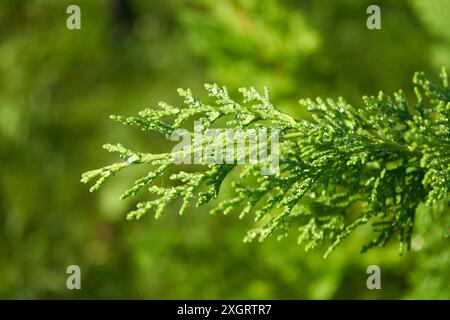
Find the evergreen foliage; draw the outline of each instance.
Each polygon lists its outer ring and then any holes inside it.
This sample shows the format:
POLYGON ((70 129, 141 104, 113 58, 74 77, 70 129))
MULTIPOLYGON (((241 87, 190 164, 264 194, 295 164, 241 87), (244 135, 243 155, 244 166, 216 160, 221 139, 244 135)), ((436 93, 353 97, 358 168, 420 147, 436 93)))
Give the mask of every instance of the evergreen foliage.
MULTIPOLYGON (((395 241, 360 256, 357 251, 367 239, 371 225, 362 226, 323 264, 321 248, 303 255, 295 240, 298 231, 293 228, 288 240, 241 245, 246 228, 253 228, 253 213, 238 221, 236 215, 210 216, 206 213, 214 203, 187 210, 188 218, 176 215, 180 201, 174 201, 158 221, 150 217, 124 224, 122 215, 138 201, 146 200, 146 189, 124 201, 116 201, 119 194, 138 177, 146 176, 149 165, 133 165, 104 185, 98 195, 89 195, 86 186, 78 182, 81 171, 114 162, 115 154, 98 151, 103 142, 121 142, 130 149, 148 152, 167 152, 170 148, 157 133, 141 132, 104 119, 107 114, 135 115, 142 105, 151 107, 163 97, 176 106, 174 87, 191 87, 195 94, 204 80, 225 84, 232 95, 241 86, 270 87, 272 104, 298 119, 304 118, 307 111, 299 107, 297 98, 311 96, 343 97, 357 107, 360 95, 379 88, 387 92, 409 87, 407 82, 416 69, 431 75, 434 69, 450 65, 449 0, 380 1, 383 30, 375 32, 364 27, 368 1, 341 1, 251 0, 217 1, 208 0, 126 1, 80 0, 82 30, 72 31, 66 29, 66 8, 72 1, 6 0, 0 2, 0 68, 3 80, 0 89, 0 160, 2 167, 0 182, 0 298, 5 299, 274 299, 351 299, 450 298, 448 284, 450 280, 449 205, 422 206, 416 214, 411 253, 404 257, 397 256, 395 241), (82 290, 75 292, 66 288, 66 267, 77 263, 82 269, 82 290), (366 290, 366 267, 372 263, 382 267, 382 290, 366 290), (129 3, 127 10, 122 10, 118 3, 129 3)), ((237 166, 222 185, 218 201, 232 196, 231 182, 239 174, 237 166)), ((153 182, 177 185, 169 180, 170 173, 199 168, 182 165, 168 168, 165 176, 156 178, 153 182)), ((348 214, 355 215, 360 208, 357 204, 348 214)), ((413 90, 404 90, 409 100, 413 90)), ((250 179, 240 183, 255 183, 250 179)))
MULTIPOLYGON (((313 120, 296 120, 272 106, 267 88, 262 94, 254 88, 244 88, 239 91, 243 94, 242 104, 231 97, 226 88, 214 84, 205 86, 212 103, 204 103, 189 90, 178 90, 184 100, 185 108, 177 108, 161 102, 159 110, 145 109, 136 117, 111 116, 111 118, 125 124, 159 132, 168 138, 175 129, 187 124, 191 117, 200 117, 205 129, 210 128, 221 118, 228 119, 227 128, 276 128, 282 132, 280 144, 280 172, 274 176, 261 174, 261 164, 247 164, 241 174, 241 179, 232 183, 236 195, 219 203, 211 212, 220 213, 240 212, 240 218, 252 213, 259 226, 248 233, 244 241, 263 240, 274 234, 285 236, 290 228, 296 226, 299 231, 298 241, 308 250, 321 245, 328 245, 326 256, 359 226, 371 223, 376 236, 362 248, 362 253, 375 246, 383 245, 396 236, 400 241, 400 254, 410 247, 416 211, 420 204, 431 205, 442 199, 446 199, 450 188, 450 130, 449 126, 450 98, 447 76, 444 69, 441 74, 442 86, 436 86, 421 73, 416 73, 413 80, 416 102, 410 106, 402 90, 390 97, 381 92, 376 96, 364 96, 362 106, 354 107, 341 98, 337 100, 305 99, 299 102, 312 114, 313 120)), ((149 192, 157 196, 152 200, 139 203, 136 210, 129 213, 128 219, 140 218, 152 210, 158 218, 170 202, 178 198, 182 198, 181 214, 192 204, 200 206, 217 198, 223 181, 236 166, 228 164, 208 165, 206 170, 190 172, 181 171, 170 176, 177 184, 173 186, 160 186, 151 183, 173 165, 173 153, 156 154, 136 152, 122 146, 109 144, 104 146, 108 151, 118 152, 123 161, 83 174, 82 183, 97 179, 90 191, 95 191, 111 176, 125 168, 139 164, 147 164, 155 167, 146 176, 137 180, 134 185, 123 194, 122 199, 132 196, 150 184, 149 192)), ((210 141, 205 140, 201 143, 205 145, 210 141)))

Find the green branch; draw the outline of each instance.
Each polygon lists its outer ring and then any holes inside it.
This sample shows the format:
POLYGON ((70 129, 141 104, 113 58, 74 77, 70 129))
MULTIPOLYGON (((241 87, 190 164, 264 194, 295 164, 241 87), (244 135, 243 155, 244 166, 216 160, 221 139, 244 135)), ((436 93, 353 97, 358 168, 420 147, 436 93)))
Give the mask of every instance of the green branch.
MULTIPOLYGON (((356 109, 341 98, 337 100, 308 99, 299 101, 312 113, 313 121, 297 120, 275 108, 271 102, 267 88, 262 94, 254 88, 241 88, 242 102, 238 102, 230 97, 226 88, 214 84, 205 86, 211 101, 204 103, 189 90, 179 90, 186 106, 179 108, 161 102, 158 109, 145 109, 136 117, 111 116, 121 123, 161 133, 168 139, 191 118, 200 120, 204 130, 213 129, 219 119, 226 120, 226 128, 236 130, 256 129, 277 130, 281 133, 279 144, 279 171, 272 175, 264 175, 262 163, 236 164, 210 163, 193 172, 181 171, 170 176, 172 186, 158 186, 153 180, 175 165, 173 160, 181 152, 171 153, 151 154, 132 151, 119 144, 103 146, 109 151, 118 153, 123 161, 83 174, 82 183, 97 179, 90 191, 96 191, 107 179, 125 168, 140 164, 150 165, 149 173, 136 181, 121 197, 126 198, 134 195, 146 186, 153 196, 152 200, 137 204, 136 210, 128 214, 129 219, 138 219, 150 212, 159 217, 170 202, 181 198, 180 215, 192 205, 200 206, 217 198, 224 180, 233 169, 242 168, 239 181, 230 182, 235 195, 217 204, 212 213, 238 212, 240 218, 253 214, 256 227, 248 232, 245 241, 256 239, 263 240, 274 234, 283 237, 293 228, 299 230, 299 241, 308 250, 321 245, 327 246, 326 256, 361 225, 371 223, 375 234, 373 239, 362 248, 363 252, 375 246, 383 246, 395 237, 399 240, 401 252, 409 248, 417 207, 422 203, 432 205, 439 200, 448 198, 450 187, 450 94, 445 70, 441 72, 442 86, 436 86, 421 73, 414 75, 416 102, 410 105, 402 91, 390 96, 381 93, 377 96, 363 97, 363 104, 356 109)), ((193 154, 214 144, 210 138, 204 136, 188 153, 193 154)))

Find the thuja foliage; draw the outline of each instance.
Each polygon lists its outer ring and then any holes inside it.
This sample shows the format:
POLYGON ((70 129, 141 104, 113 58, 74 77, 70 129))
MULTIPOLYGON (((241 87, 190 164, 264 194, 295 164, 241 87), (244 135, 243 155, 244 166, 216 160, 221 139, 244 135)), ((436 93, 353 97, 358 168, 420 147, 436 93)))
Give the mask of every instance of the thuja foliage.
MULTIPOLYGON (((204 130, 212 127, 223 117, 228 128, 238 129, 255 128, 275 128, 281 131, 279 173, 265 176, 261 171, 262 164, 217 164, 201 166, 190 172, 176 171, 169 178, 175 182, 169 186, 159 186, 155 179, 174 166, 174 154, 170 152, 157 154, 139 152, 128 149, 119 144, 103 146, 106 150, 118 153, 122 161, 83 174, 82 183, 97 179, 90 191, 96 191, 109 178, 123 169, 139 165, 150 165, 148 174, 136 181, 132 187, 123 193, 122 199, 133 196, 146 186, 153 197, 148 201, 139 203, 136 209, 128 214, 128 219, 138 219, 151 212, 160 217, 168 205, 176 199, 181 199, 180 215, 191 206, 201 206, 217 198, 222 184, 230 172, 242 166, 240 177, 231 183, 234 195, 218 203, 211 212, 227 214, 237 212, 241 218, 252 214, 257 227, 248 232, 245 241, 256 239, 263 240, 274 234, 283 238, 293 227, 299 231, 298 240, 308 250, 324 244, 327 248, 326 256, 359 226, 370 224, 375 234, 372 240, 362 247, 362 253, 375 246, 383 246, 395 237, 399 240, 401 253, 410 248, 416 212, 419 204, 432 205, 442 199, 448 199, 450 187, 450 94, 447 76, 444 69, 441 73, 442 85, 435 85, 420 72, 413 77, 415 100, 411 105, 402 90, 390 96, 381 92, 376 96, 364 96, 361 105, 352 106, 343 99, 307 99, 299 101, 312 115, 312 120, 298 120, 278 110, 271 102, 267 88, 261 93, 254 88, 239 89, 243 97, 239 101, 231 97, 226 88, 213 84, 204 85, 211 102, 203 102, 188 89, 177 91, 184 99, 184 107, 178 108, 162 102, 157 109, 146 109, 134 117, 110 116, 116 121, 146 130, 156 131, 169 139, 174 130, 187 125, 192 118, 201 120, 204 130)), ((205 139, 198 147, 209 142, 205 139)))

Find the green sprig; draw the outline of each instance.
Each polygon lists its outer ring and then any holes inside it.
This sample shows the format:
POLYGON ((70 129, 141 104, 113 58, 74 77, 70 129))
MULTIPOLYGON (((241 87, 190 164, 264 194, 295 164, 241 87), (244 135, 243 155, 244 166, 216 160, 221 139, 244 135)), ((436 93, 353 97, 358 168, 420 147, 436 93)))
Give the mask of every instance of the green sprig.
MULTIPOLYGON (((383 246, 395 237, 399 240, 401 253, 409 249, 416 211, 420 204, 432 205, 442 199, 448 198, 450 187, 450 94, 447 75, 444 69, 441 74, 442 86, 435 85, 421 73, 416 73, 413 79, 416 103, 409 104, 402 90, 390 97, 381 92, 376 96, 363 97, 363 102, 357 109, 340 98, 336 101, 329 99, 306 99, 299 101, 313 116, 313 121, 297 120, 279 110, 271 103, 268 88, 261 93, 254 88, 241 88, 242 103, 232 99, 226 88, 211 83, 204 86, 212 102, 204 103, 189 90, 179 89, 178 94, 184 98, 184 107, 178 108, 161 102, 158 109, 145 109, 136 117, 111 116, 115 120, 124 124, 158 132, 169 138, 174 130, 187 124, 189 119, 200 117, 204 130, 211 128, 221 118, 227 119, 227 127, 233 129, 257 128, 278 129, 282 134, 280 142, 280 171, 275 175, 262 175, 261 164, 245 164, 240 179, 232 183, 235 195, 219 203, 211 212, 227 214, 238 211, 240 218, 253 214, 257 227, 249 231, 244 240, 249 241, 256 238, 263 240, 274 234, 283 238, 294 225, 299 231, 298 241, 309 250, 321 245, 327 245, 326 257, 360 225, 371 223, 376 236, 362 248, 362 253, 375 246, 383 246)), ((118 145, 104 145, 109 152, 118 152, 123 161, 83 174, 82 183, 97 179, 90 191, 96 191, 110 177, 127 167, 144 164, 154 167, 147 175, 139 179, 123 194, 122 198, 133 196, 149 184, 149 192, 157 196, 154 200, 141 203, 128 215, 128 219, 138 219, 152 211, 159 218, 169 203, 181 198, 180 215, 193 204, 200 206, 217 198, 225 178, 238 166, 234 164, 214 164, 190 173, 182 171, 171 175, 174 186, 157 186, 154 179, 173 166, 174 155, 170 153, 154 154, 136 152, 118 145)), ((199 147, 207 145, 211 141, 204 137, 199 147)))

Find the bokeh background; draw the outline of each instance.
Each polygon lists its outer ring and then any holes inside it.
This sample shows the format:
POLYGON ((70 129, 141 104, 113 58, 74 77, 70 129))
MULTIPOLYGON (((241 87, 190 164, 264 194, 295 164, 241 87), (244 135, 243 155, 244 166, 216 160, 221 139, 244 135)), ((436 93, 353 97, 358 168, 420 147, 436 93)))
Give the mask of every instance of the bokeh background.
POLYGON ((414 71, 424 71, 436 80, 441 66, 450 67, 450 0, 401 0, 383 1, 223 0, 1 0, 0 10, 0 298, 59 298, 230 299, 355 299, 450 298, 450 216, 447 202, 430 209, 421 209, 418 215, 412 252, 400 257, 395 243, 361 255, 358 250, 368 238, 371 229, 360 229, 326 260, 322 258, 323 250, 305 253, 294 235, 281 241, 245 244, 241 242, 252 221, 230 216, 210 216, 205 209, 193 209, 180 218, 176 205, 158 221, 149 216, 139 221, 125 221, 125 215, 139 200, 118 201, 120 194, 140 173, 127 171, 110 180, 100 192, 90 195, 87 186, 79 182, 82 172, 102 166, 117 159, 100 148, 104 142, 117 142, 149 152, 168 151, 161 137, 124 127, 108 119, 109 114, 133 114, 162 100, 180 105, 175 88, 189 87, 202 96, 202 83, 215 82, 226 85, 232 90, 242 86, 269 87, 278 107, 296 117, 306 117, 297 102, 300 98, 320 96, 335 98, 341 95, 357 106, 363 94, 375 94, 380 90, 390 93, 401 88, 411 97, 414 71), (377 3, 381 8, 382 30, 366 29, 366 6, 377 3), (66 289, 66 266, 78 264, 82 271, 81 290, 66 289), (366 268, 372 264, 380 265, 382 272, 382 290, 368 290, 366 268), (66 9, 72 3, 81 7, 81 30, 68 30, 66 9))

